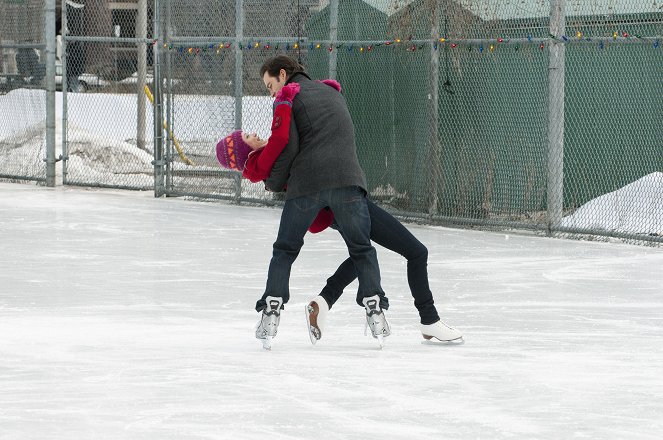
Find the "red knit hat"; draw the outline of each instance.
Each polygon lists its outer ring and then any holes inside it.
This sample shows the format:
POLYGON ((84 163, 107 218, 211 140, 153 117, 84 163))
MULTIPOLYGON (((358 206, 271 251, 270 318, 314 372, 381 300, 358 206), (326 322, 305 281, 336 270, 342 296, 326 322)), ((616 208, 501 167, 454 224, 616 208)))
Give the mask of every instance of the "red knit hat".
POLYGON ((252 151, 248 144, 242 139, 242 130, 237 130, 225 137, 216 144, 216 154, 218 162, 225 168, 241 171, 243 170, 249 154, 252 151))

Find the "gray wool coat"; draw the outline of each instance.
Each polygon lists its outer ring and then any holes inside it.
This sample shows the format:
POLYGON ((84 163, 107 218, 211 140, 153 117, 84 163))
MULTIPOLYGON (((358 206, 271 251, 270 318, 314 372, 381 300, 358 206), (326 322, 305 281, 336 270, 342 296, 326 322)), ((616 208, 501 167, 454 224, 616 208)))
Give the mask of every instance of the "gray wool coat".
POLYGON ((335 89, 323 83, 313 81, 304 73, 296 73, 285 83, 296 82, 300 85, 300 91, 293 100, 289 142, 275 163, 269 178, 265 182, 267 189, 274 191, 282 191, 287 182, 286 199, 292 199, 324 190, 357 185, 367 192, 367 187, 365 175, 359 164, 356 149, 354 127, 345 99, 342 94, 335 89))

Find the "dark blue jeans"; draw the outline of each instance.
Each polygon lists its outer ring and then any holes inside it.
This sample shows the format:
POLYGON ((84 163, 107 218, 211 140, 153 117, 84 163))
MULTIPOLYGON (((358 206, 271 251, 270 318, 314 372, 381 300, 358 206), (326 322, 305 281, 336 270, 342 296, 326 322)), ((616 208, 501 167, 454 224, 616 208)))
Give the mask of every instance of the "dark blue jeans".
POLYGON ((282 297, 285 304, 289 299, 289 282, 291 267, 304 243, 303 238, 321 208, 329 206, 334 213, 335 221, 345 240, 355 272, 354 276, 359 278, 359 287, 357 295, 357 303, 363 307, 362 298, 379 295, 383 304, 389 306, 380 282, 380 275, 376 252, 370 241, 371 223, 365 192, 361 188, 353 186, 326 190, 286 201, 283 209, 277 238, 273 246, 273 255, 270 263, 265 293, 256 304, 256 311, 262 310, 266 304, 265 300, 267 296, 282 297))
MULTIPOLYGON (((367 199, 371 225, 370 238, 374 242, 388 249, 398 253, 407 259, 407 273, 408 283, 414 300, 414 304, 419 313, 422 324, 431 324, 436 322, 440 319, 434 303, 433 297, 428 282, 427 267, 428 249, 418 240, 393 216, 367 199)), ((325 299, 330 307, 337 301, 342 294, 344 289, 357 277, 355 268, 351 259, 346 259, 328 280, 320 295, 325 299)))

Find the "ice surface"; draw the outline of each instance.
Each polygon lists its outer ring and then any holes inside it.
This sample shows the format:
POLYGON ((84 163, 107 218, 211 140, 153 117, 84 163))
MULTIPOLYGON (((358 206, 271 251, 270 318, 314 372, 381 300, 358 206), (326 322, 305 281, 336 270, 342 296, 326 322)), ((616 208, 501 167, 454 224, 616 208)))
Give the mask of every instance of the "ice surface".
POLYGON ((407 287, 406 264, 401 257, 378 247, 383 283, 392 304, 387 314, 393 330, 382 351, 372 337, 363 337, 364 313, 354 302, 354 284, 329 313, 327 332, 314 347, 308 339, 303 309, 347 253, 336 231, 309 236, 291 274, 291 297, 270 353, 252 336, 257 315, 252 309, 263 288, 281 210, 153 198, 152 193, 56 188, 0 183, 0 439, 9 439, 368 439, 659 439, 663 430, 663 274, 663 250, 655 248, 409 225, 414 234, 428 246, 431 287, 443 319, 463 331, 467 343, 460 346, 422 345, 417 316, 407 287))

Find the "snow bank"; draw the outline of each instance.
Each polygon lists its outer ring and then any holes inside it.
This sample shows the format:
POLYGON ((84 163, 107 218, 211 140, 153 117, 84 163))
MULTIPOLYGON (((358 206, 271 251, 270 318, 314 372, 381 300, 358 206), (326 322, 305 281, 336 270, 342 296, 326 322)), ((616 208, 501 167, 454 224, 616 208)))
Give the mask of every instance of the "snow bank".
POLYGON ((26 132, 32 132, 36 129, 42 130, 45 125, 46 115, 46 95, 45 91, 36 89, 16 89, 4 95, 0 95, 0 142, 10 142, 15 144, 24 136, 26 132))
MULTIPOLYGON (((146 149, 142 150, 136 146, 137 130, 137 95, 123 94, 69 93, 67 97, 67 125, 68 159, 67 169, 69 180, 81 182, 96 182, 113 185, 149 186, 153 183, 152 170, 153 123, 152 106, 146 99, 146 128, 145 133, 146 149)), ((42 90, 17 89, 0 96, 0 174, 23 176, 44 175, 46 103, 46 93, 42 90)), ((190 156, 199 167, 186 167, 190 169, 206 169, 212 164, 215 168, 214 147, 218 139, 235 129, 235 98, 227 96, 178 95, 173 98, 172 128, 186 156, 190 156)), ((242 120, 244 129, 268 137, 271 124, 272 100, 267 96, 248 96, 243 98, 242 120)), ((61 155, 63 110, 62 93, 56 93, 56 158, 61 155)))
POLYGON ((571 215, 563 219, 562 226, 567 227, 586 229, 599 229, 627 233, 663 235, 663 172, 654 172, 613 192, 603 195, 584 204, 571 215))

